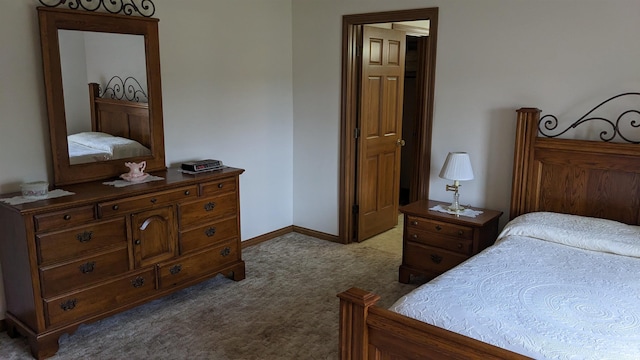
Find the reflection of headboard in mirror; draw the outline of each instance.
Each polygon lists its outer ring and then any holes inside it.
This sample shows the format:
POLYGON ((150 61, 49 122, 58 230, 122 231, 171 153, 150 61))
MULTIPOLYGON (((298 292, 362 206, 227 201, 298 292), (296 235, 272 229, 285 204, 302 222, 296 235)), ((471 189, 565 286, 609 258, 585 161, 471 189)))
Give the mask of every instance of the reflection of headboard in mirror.
POLYGON ((130 101, 126 99, 108 98, 100 97, 99 84, 91 83, 89 87, 90 107, 91 113, 92 131, 97 132, 101 132, 134 140, 146 147, 150 149, 151 145, 150 131, 151 127, 149 115, 148 103, 134 101, 130 101))
POLYGON ((158 19, 86 11, 39 7, 38 10, 48 114, 54 177, 54 182, 56 186, 110 178, 117 176, 126 170, 123 159, 115 159, 72 164, 68 151, 69 146, 66 120, 59 37, 59 30, 71 30, 117 34, 144 35, 146 75, 146 86, 148 98, 147 109, 143 110, 141 104, 128 103, 137 120, 125 126, 123 120, 114 120, 114 103, 121 110, 126 107, 112 99, 101 99, 91 105, 92 112, 97 108, 100 114, 97 121, 92 121, 93 131, 99 131, 133 139, 150 149, 150 155, 127 157, 127 161, 147 161, 147 171, 165 170, 165 164, 162 101, 159 56, 158 19), (109 121, 99 120, 108 113, 109 121))

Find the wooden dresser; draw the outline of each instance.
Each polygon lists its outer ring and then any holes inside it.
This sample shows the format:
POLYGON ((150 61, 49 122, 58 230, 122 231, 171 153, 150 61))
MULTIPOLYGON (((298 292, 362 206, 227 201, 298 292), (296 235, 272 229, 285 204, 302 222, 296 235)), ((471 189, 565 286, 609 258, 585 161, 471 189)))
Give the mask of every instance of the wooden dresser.
MULTIPOLYGON (((76 194, 13 206, 0 201, 0 254, 7 306, 6 321, 10 337, 21 334, 27 337, 34 357, 43 358, 55 354, 58 349, 58 339, 64 333, 71 333, 81 324, 103 318, 220 274, 239 281, 245 278, 245 264, 241 257, 239 203, 239 176, 245 170, 232 168, 195 175, 184 174, 174 169, 152 173, 165 179, 119 188, 107 185, 99 181, 61 187, 76 194)), ((3 198, 20 194, 4 194, 3 198)))
POLYGON ((436 277, 493 244, 497 236, 499 218, 503 213, 499 211, 477 208, 472 208, 483 212, 475 217, 458 216, 429 209, 437 205, 447 206, 451 204, 429 200, 420 200, 400 208, 400 211, 404 213, 403 250, 402 264, 399 269, 399 282, 408 283, 411 275, 423 275, 430 279, 436 277))

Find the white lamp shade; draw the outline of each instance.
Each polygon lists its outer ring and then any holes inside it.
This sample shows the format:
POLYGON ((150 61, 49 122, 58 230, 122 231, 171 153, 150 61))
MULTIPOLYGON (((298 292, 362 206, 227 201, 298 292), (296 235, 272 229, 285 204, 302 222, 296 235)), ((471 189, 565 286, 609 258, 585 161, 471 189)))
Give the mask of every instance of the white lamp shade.
POLYGON ((440 172, 439 177, 444 179, 464 181, 467 180, 472 180, 474 177, 469 156, 466 152, 450 152, 448 155, 440 172))

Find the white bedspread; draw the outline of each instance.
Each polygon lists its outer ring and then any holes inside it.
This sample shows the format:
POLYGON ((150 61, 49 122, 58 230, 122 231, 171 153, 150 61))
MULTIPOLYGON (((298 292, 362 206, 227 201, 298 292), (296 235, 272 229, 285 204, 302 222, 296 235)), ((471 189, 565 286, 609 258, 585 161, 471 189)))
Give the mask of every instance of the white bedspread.
POLYGON ((640 228, 608 221, 548 213, 537 213, 515 219, 506 227, 497 243, 471 259, 398 300, 390 309, 408 316, 504 348, 538 359, 640 359, 640 260, 637 256, 640 246, 640 228))

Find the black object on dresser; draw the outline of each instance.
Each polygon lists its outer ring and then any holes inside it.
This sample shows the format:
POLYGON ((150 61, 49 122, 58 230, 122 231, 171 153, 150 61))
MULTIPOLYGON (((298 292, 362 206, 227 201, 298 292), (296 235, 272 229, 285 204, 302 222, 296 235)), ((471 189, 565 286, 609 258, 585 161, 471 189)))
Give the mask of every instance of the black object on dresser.
POLYGON ((429 200, 420 200, 399 208, 404 215, 402 264, 399 269, 399 281, 403 283, 409 283, 411 275, 421 275, 431 279, 456 266, 494 243, 497 236, 499 218, 503 212, 479 208, 472 208, 483 212, 475 217, 454 215, 430 209, 438 205, 446 207, 448 203, 429 200))

